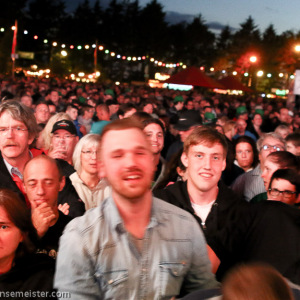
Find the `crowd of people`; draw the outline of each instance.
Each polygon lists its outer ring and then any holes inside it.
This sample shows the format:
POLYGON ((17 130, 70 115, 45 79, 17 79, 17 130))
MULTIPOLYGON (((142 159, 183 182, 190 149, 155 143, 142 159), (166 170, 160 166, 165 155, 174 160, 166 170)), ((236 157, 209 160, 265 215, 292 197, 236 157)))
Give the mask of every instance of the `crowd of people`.
POLYGON ((14 80, 1 78, 0 129, 0 219, 1 226, 0 245, 0 293, 27 292, 35 293, 33 298, 90 299, 203 299, 223 295, 225 299, 280 299, 281 295, 289 299, 298 299, 300 280, 300 180, 299 175, 300 135, 300 112, 294 102, 283 99, 268 99, 252 95, 244 96, 222 95, 196 89, 186 92, 140 86, 87 83, 56 79, 21 78, 14 80), (256 285, 258 281, 264 282, 259 292, 256 285), (279 292, 273 289, 276 285, 281 287, 279 292), (267 293, 277 295, 272 298, 267 297, 267 293))

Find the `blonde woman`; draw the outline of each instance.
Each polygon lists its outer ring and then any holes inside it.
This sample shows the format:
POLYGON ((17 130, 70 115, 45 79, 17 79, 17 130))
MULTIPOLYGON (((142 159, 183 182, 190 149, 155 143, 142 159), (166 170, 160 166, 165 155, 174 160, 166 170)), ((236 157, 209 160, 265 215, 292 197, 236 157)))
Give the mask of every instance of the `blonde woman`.
POLYGON ((76 172, 71 175, 70 179, 79 196, 85 204, 86 210, 97 206, 106 198, 110 195, 110 188, 108 184, 105 179, 99 178, 97 166, 97 154, 100 143, 100 136, 97 134, 88 134, 81 138, 77 144, 74 150, 73 155, 73 164, 76 172))

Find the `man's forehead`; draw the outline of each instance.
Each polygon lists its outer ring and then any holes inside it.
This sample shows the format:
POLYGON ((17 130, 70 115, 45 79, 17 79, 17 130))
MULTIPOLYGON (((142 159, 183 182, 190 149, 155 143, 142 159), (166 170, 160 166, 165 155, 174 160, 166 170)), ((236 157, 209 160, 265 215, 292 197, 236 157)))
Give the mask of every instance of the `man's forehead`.
POLYGON ((54 132, 52 133, 55 134, 70 134, 70 132, 66 130, 62 129, 59 129, 54 132))
POLYGON ((8 121, 22 124, 26 125, 24 123, 24 122, 21 121, 14 118, 8 111, 3 111, 5 112, 1 113, 0 117, 0 121, 4 118, 5 118, 5 122, 7 122, 7 118, 11 119, 8 121))
POLYGON ((206 153, 218 153, 222 154, 224 153, 224 149, 222 145, 220 143, 216 143, 202 142, 204 143, 199 143, 195 145, 191 145, 190 147, 190 151, 196 152, 200 151, 206 153))
POLYGON ((36 160, 29 161, 26 166, 24 172, 24 179, 28 179, 28 180, 40 177, 42 173, 46 175, 43 177, 51 178, 58 178, 57 174, 58 170, 55 164, 45 159, 34 159, 36 160))
POLYGON ((266 137, 263 142, 263 144, 278 145, 283 145, 283 144, 280 140, 273 137, 266 137))
POLYGON ((110 149, 108 150, 117 149, 127 148, 142 147, 149 148, 149 144, 143 131, 137 128, 128 128, 130 129, 115 130, 111 130, 105 133, 102 139, 101 145, 105 150, 105 145, 109 143, 110 149), (127 136, 131 138, 127 138, 127 137, 127 136))

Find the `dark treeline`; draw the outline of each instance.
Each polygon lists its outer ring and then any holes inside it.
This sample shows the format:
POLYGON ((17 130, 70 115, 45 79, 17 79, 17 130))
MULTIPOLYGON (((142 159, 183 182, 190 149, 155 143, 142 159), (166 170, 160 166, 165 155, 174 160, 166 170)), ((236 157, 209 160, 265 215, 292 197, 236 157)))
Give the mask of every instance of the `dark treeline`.
MULTIPOLYGON (((35 53, 35 63, 48 67, 50 63, 57 73, 63 73, 80 70, 93 71, 93 49, 86 51, 74 51, 63 60, 52 46, 52 42, 80 45, 92 44, 97 41, 110 50, 123 55, 138 56, 145 55, 167 62, 182 62, 187 65, 204 66, 208 70, 212 65, 217 72, 222 70, 248 72, 251 67, 249 60, 250 55, 256 55, 258 59, 255 67, 274 74, 279 72, 292 73, 298 60, 294 47, 300 37, 299 32, 288 31, 278 35, 272 24, 262 33, 250 15, 235 32, 229 27, 224 27, 220 34, 213 33, 209 28, 201 12, 189 23, 181 23, 173 25, 166 23, 164 9, 158 0, 151 0, 145 7, 141 7, 138 0, 111 0, 108 6, 104 8, 99 0, 92 4, 87 0, 83 0, 73 12, 66 14, 66 6, 63 0, 10 0, 2 2, 0 14, 0 27, 10 28, 17 18, 19 25, 18 50, 25 51, 31 51, 35 53), (22 34, 25 29, 30 33, 27 35, 22 34), (32 35, 38 35, 38 39, 34 40, 32 35), (47 44, 42 43, 44 39, 49 40, 47 44)), ((0 72, 7 72, 11 48, 12 30, 7 30, 0 33, 0 72)), ((114 78, 122 77, 127 67, 126 63, 116 62, 112 58, 99 56, 99 66, 106 68, 109 61, 114 78)), ((19 64, 25 66, 33 63, 19 60, 19 64)), ((144 73, 141 71, 137 79, 142 79, 144 73)), ((142 70, 147 62, 143 62, 142 70)))

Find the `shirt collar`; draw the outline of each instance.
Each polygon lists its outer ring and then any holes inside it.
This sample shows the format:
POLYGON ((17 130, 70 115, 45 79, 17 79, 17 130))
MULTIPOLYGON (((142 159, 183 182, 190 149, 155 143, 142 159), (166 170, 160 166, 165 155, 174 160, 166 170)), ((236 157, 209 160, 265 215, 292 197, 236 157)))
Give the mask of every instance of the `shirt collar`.
MULTIPOLYGON (((110 224, 112 230, 116 230, 119 234, 127 232, 126 231, 123 221, 120 215, 112 196, 111 196, 107 198, 103 204, 104 215, 105 215, 107 219, 110 224)), ((150 221, 147 227, 148 229, 156 226, 165 222, 165 216, 160 211, 159 206, 155 198, 153 196, 152 198, 152 205, 150 221)))
MULTIPOLYGON (((4 157, 3 158, 4 164, 5 164, 7 169, 11 176, 13 176, 13 174, 12 170, 14 170, 14 174, 18 175, 21 179, 23 179, 23 175, 22 174, 17 167, 14 167, 6 161, 4 157)), ((29 151, 30 157, 33 158, 33 156, 30 150, 29 151)))

